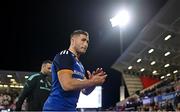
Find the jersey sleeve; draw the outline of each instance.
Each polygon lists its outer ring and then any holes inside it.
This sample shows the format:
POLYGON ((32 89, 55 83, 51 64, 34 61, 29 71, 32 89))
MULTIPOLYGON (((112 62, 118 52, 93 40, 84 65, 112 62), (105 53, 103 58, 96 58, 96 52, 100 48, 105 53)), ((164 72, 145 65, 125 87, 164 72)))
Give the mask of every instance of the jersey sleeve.
POLYGON ((28 79, 25 83, 24 86, 23 91, 22 89, 20 96, 19 94, 18 101, 16 103, 16 111, 21 111, 21 108, 23 103, 26 98, 27 97, 32 93, 37 81, 37 77, 35 77, 39 75, 40 74, 37 74, 33 75, 29 78, 28 79))
POLYGON ((63 53, 62 52, 56 55, 53 61, 53 63, 55 67, 57 72, 60 70, 64 69, 68 69, 73 70, 73 61, 74 63, 72 55, 67 51, 63 53))

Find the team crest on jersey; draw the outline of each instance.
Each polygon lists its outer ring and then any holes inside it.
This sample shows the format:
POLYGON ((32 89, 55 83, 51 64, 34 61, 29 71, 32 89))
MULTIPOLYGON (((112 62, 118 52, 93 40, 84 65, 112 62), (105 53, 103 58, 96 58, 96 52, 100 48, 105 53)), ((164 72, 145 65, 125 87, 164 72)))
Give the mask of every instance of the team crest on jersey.
POLYGON ((84 74, 78 71, 74 70, 74 74, 79 75, 82 77, 84 77, 84 74))
POLYGON ((75 63, 79 66, 79 67, 81 71, 84 71, 84 67, 78 62, 75 63))

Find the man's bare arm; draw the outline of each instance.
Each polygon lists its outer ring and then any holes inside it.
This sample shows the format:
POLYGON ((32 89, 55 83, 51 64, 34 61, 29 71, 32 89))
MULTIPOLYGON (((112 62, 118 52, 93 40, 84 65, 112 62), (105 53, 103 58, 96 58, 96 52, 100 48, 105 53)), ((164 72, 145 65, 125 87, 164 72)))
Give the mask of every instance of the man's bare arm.
POLYGON ((67 91, 81 89, 90 87, 98 85, 102 85, 104 83, 106 76, 103 71, 99 73, 97 73, 99 74, 90 79, 80 80, 76 79, 72 77, 73 71, 71 70, 66 69, 58 71, 58 78, 61 85, 64 90, 67 91))

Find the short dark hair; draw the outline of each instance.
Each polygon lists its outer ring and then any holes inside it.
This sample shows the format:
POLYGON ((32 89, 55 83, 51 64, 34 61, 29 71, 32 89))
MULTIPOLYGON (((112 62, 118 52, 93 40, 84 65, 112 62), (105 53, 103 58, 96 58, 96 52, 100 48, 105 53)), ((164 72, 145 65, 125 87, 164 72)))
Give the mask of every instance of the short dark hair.
POLYGON ((87 31, 81 30, 77 30, 73 31, 73 32, 70 37, 72 38, 74 35, 78 35, 82 34, 88 37, 89 37, 89 35, 87 31))
POLYGON ((42 65, 50 63, 48 64, 52 64, 52 61, 50 60, 44 60, 42 63, 42 65))

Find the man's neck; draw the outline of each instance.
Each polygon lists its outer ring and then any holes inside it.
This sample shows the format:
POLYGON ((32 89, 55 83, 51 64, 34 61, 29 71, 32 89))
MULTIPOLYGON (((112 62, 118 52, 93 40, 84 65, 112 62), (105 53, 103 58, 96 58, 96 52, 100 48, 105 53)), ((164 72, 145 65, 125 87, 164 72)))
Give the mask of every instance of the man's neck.
POLYGON ((45 76, 47 76, 47 74, 46 74, 42 71, 39 72, 45 76))
POLYGON ((80 55, 72 48, 70 47, 68 50, 71 51, 79 60, 80 55))

